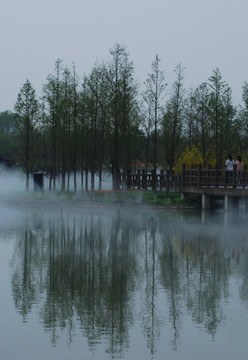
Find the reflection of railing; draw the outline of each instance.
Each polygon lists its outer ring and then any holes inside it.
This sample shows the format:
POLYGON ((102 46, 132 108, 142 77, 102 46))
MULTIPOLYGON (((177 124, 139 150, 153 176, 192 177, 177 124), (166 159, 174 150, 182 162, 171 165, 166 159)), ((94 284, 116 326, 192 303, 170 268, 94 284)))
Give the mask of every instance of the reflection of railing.
POLYGON ((201 165, 193 169, 186 169, 184 164, 181 174, 175 174, 173 170, 168 170, 165 172, 161 169, 159 173, 152 172, 148 173, 144 170, 139 170, 134 175, 130 172, 121 175, 121 184, 126 184, 124 186, 128 189, 135 189, 142 190, 155 189, 161 191, 167 190, 174 191, 179 191, 183 187, 197 187, 220 188, 244 189, 248 188, 248 171, 246 165, 242 171, 243 172, 238 172, 235 165, 233 171, 227 171, 224 169, 211 168, 207 169, 202 169, 201 165))

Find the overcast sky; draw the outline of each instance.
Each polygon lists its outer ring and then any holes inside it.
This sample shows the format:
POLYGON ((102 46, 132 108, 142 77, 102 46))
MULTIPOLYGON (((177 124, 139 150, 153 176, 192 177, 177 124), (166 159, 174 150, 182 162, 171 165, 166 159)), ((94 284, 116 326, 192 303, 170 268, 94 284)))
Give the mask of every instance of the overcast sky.
POLYGON ((117 41, 126 46, 130 59, 134 62, 136 79, 142 84, 150 71, 151 63, 157 53, 161 59, 161 67, 165 73, 166 81, 170 87, 174 79, 174 67, 181 62, 185 67, 185 84, 187 88, 194 87, 207 80, 216 68, 220 68, 223 78, 232 88, 234 105, 241 103, 243 81, 248 81, 248 48, 247 44, 248 26, 248 0, 3 0, 1 4, 0 25, 1 64, 0 69, 0 111, 13 110, 19 90, 28 78, 39 95, 48 75, 54 72, 54 64, 57 58, 62 59, 64 64, 70 67, 75 63, 77 73, 81 76, 90 71, 96 60, 109 60, 109 51, 117 41))

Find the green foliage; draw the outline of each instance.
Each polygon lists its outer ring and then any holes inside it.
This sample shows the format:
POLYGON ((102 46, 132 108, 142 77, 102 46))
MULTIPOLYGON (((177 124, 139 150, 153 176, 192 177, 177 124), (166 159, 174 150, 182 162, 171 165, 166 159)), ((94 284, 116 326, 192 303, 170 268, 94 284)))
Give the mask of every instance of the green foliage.
POLYGON ((224 152, 226 151, 229 153, 233 152, 233 147, 232 145, 234 136, 233 127, 233 123, 235 112, 231 99, 231 90, 225 81, 222 80, 222 76, 220 71, 218 68, 214 70, 213 75, 209 79, 209 83, 208 83, 210 91, 209 93, 208 108, 208 113, 210 125, 210 130, 212 137, 210 145, 215 148, 215 157, 216 163, 218 168, 221 168, 223 163, 224 157, 224 152))
POLYGON ((175 164, 176 157, 181 148, 182 142, 182 134, 183 122, 185 107, 185 90, 183 84, 183 76, 184 68, 180 63, 175 69, 176 79, 173 84, 169 100, 167 102, 162 122, 162 135, 163 143, 162 147, 164 154, 166 162, 171 170, 175 164))
POLYGON ((183 204, 183 203, 180 197, 180 194, 176 193, 169 193, 168 197, 166 193, 167 192, 157 192, 155 195, 153 191, 145 191, 143 195, 143 203, 146 203, 151 205, 153 204, 166 206, 167 205, 176 205, 183 204))
POLYGON ((11 160, 15 160, 16 158, 17 147, 16 146, 16 133, 15 118, 15 114, 10 112, 11 111, 0 112, 0 155, 4 158, 10 159, 11 160))
POLYGON ((18 158, 19 163, 25 172, 26 176, 26 188, 29 189, 29 173, 33 172, 35 167, 36 157, 37 153, 35 134, 37 134, 36 129, 39 116, 39 103, 36 94, 35 90, 29 80, 27 79, 23 86, 18 94, 17 99, 15 106, 16 118, 16 125, 18 132, 18 143, 19 147, 18 158))

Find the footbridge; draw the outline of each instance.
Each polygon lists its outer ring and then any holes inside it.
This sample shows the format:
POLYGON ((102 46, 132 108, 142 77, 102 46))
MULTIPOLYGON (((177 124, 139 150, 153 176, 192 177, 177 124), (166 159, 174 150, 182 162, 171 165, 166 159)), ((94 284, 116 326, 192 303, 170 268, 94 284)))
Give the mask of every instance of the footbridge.
POLYGON ((187 169, 183 166, 181 185, 179 186, 182 199, 190 195, 196 195, 201 196, 202 209, 209 209, 216 200, 223 200, 224 204, 224 210, 231 210, 234 208, 239 208, 241 205, 247 209, 248 209, 248 171, 246 165, 242 172, 238 172, 235 165, 234 171, 227 171, 223 169, 202 169, 200 164, 197 169, 187 169))
POLYGON ((127 174, 123 182, 123 183, 127 184, 127 188, 144 190, 151 189, 158 191, 173 191, 181 193, 181 198, 184 199, 191 195, 202 197, 201 198, 202 209, 208 209, 212 207, 217 200, 222 200, 224 205, 224 210, 229 210, 243 206, 248 210, 248 170, 246 165, 241 173, 236 170, 236 166, 234 166, 234 171, 227 171, 224 169, 213 168, 203 169, 201 165, 199 165, 193 169, 187 169, 183 164, 182 173, 177 175, 172 171, 168 171, 164 172, 162 169, 159 173, 152 172, 150 175, 145 171, 138 171, 137 174, 127 174))

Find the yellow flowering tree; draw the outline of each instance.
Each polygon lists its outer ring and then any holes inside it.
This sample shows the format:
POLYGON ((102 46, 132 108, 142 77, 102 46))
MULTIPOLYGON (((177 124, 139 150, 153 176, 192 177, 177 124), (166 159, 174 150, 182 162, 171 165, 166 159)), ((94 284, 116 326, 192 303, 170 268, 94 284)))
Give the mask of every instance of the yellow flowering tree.
MULTIPOLYGON (((199 147, 193 145, 190 149, 188 145, 187 147, 183 153, 177 158, 175 165, 174 170, 176 174, 180 174, 182 171, 183 164, 185 164, 187 168, 191 168, 201 164, 203 165, 203 158, 200 145, 199 147)), ((213 148, 209 150, 207 154, 207 164, 211 165, 213 168, 215 165, 215 152, 213 148)))

